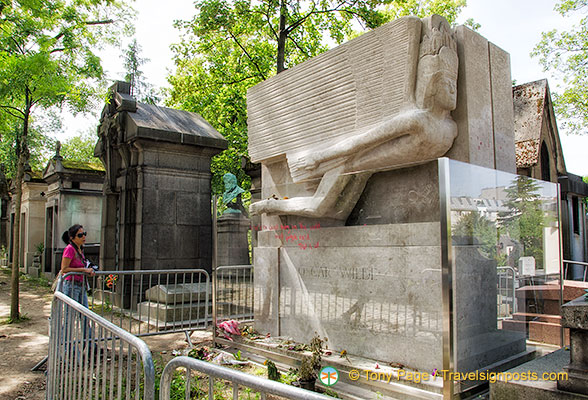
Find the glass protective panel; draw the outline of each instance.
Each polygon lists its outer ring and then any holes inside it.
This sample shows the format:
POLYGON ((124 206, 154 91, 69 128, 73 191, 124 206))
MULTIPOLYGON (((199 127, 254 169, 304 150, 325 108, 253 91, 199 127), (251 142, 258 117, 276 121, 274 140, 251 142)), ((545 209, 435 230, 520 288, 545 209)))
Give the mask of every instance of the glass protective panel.
POLYGON ((472 372, 485 369, 526 350, 526 339, 545 343, 560 344, 560 326, 556 323, 560 305, 560 271, 558 207, 558 189, 556 184, 449 160, 450 176, 450 196, 451 253, 453 261, 454 325, 455 366, 457 372, 472 372))

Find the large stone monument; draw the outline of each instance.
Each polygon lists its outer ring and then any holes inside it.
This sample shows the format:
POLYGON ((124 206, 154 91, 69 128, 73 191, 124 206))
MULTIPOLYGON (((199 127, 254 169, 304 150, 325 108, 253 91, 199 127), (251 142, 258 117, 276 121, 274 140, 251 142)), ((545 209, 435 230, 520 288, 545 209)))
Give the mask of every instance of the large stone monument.
MULTIPOLYGON (((315 333, 329 337, 329 347, 426 371, 443 366, 446 331, 442 293, 442 225, 440 213, 439 176, 437 157, 444 157, 514 173, 515 169, 509 55, 463 25, 453 30, 441 16, 424 19, 406 17, 387 24, 250 88, 248 95, 249 151, 252 161, 262 165, 262 200, 251 206, 252 214, 262 215, 254 256, 255 276, 255 318, 258 329, 307 342, 315 333)), ((524 340, 496 330, 496 261, 482 256, 478 244, 465 244, 453 248, 456 268, 464 272, 454 287, 473 296, 454 300, 455 323, 462 328, 455 334, 460 371, 484 367, 524 350, 524 340)))
POLYGON ((227 147, 226 140, 207 122, 198 114, 140 103, 130 96, 130 88, 127 83, 118 82, 111 89, 111 100, 104 108, 98 130, 100 138, 95 149, 95 155, 100 158, 106 169, 104 196, 100 263, 103 268, 125 270, 202 268, 210 271, 212 254, 211 181, 210 162, 212 157, 227 147))

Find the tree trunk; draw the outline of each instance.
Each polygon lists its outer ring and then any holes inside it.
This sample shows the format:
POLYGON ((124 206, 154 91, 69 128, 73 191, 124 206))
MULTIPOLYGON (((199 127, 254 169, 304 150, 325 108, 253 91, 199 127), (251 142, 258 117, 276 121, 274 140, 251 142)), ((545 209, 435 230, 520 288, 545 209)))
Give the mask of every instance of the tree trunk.
POLYGON ((20 142, 17 146, 18 155, 17 168, 17 172, 15 182, 15 220, 13 234, 13 257, 12 268, 11 291, 11 303, 10 320, 15 321, 20 320, 19 305, 19 279, 20 255, 21 251, 20 244, 21 205, 22 201, 22 187, 25 170, 25 165, 27 165, 29 157, 28 144, 28 127, 30 111, 31 106, 27 95, 27 105, 23 121, 23 129, 20 142))
POLYGON ((277 60, 277 74, 285 70, 285 51, 287 35, 286 26, 287 8, 284 0, 282 0, 280 7, 280 13, 279 26, 278 37, 277 60))

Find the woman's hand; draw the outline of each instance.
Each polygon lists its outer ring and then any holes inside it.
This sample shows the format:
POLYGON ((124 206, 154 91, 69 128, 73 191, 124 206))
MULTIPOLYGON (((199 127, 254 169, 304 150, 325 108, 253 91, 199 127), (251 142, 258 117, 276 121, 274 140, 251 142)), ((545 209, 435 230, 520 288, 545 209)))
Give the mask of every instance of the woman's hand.
POLYGON ((84 268, 85 272, 90 276, 92 277, 95 276, 95 272, 93 268, 84 268))

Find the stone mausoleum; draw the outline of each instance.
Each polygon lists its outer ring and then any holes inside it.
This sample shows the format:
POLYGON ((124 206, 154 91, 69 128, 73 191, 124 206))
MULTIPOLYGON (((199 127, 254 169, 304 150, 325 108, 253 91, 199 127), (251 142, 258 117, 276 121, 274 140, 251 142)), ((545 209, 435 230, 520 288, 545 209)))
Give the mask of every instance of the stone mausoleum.
POLYGON ((106 176, 103 189, 102 230, 100 262, 103 269, 149 270, 199 268, 211 270, 212 244, 211 194, 210 187, 211 178, 210 163, 212 157, 227 147, 226 140, 207 122, 197 114, 138 102, 130 94, 129 83, 117 82, 111 89, 111 101, 104 107, 98 128, 99 140, 95 148, 95 154, 105 164, 106 176))

